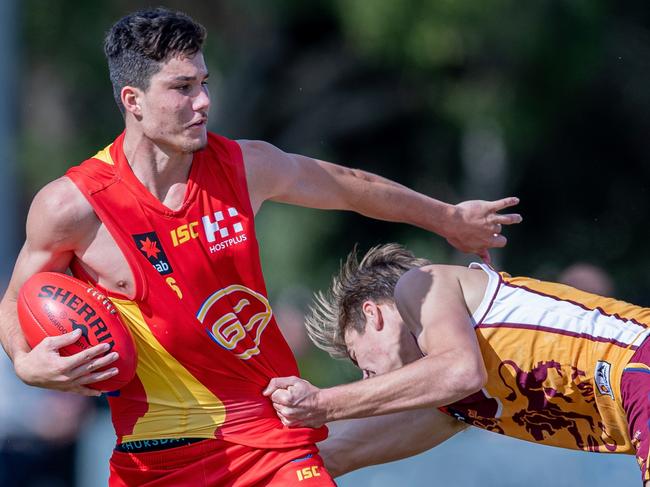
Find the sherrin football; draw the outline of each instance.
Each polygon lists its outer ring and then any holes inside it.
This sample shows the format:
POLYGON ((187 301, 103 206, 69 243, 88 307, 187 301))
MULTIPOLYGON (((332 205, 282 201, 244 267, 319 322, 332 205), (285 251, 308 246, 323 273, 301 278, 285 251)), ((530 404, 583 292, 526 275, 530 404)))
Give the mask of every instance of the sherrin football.
POLYGON ((69 356, 87 349, 98 344, 105 343, 111 347, 107 353, 114 351, 119 352, 119 359, 98 371, 118 367, 118 374, 106 380, 86 385, 97 390, 116 391, 131 381, 135 373, 137 358, 135 346, 132 336, 120 317, 119 312, 108 298, 96 289, 80 280, 65 274, 53 272, 40 272, 29 278, 20 289, 17 304, 19 322, 29 345, 33 348, 46 337, 59 335, 80 329, 82 334, 76 342, 60 349, 61 355, 69 356))

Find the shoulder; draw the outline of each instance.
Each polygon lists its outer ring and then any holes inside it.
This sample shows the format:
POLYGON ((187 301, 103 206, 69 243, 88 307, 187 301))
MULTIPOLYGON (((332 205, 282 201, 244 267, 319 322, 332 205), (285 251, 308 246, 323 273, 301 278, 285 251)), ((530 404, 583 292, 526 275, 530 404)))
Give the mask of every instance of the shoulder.
POLYGON ((395 288, 395 301, 401 312, 409 313, 414 310, 419 310, 426 301, 440 298, 440 295, 462 294, 460 280, 467 269, 461 266, 437 264, 433 264, 409 270, 399 279, 395 288))
POLYGON ((34 198, 32 205, 31 211, 36 210, 55 219, 60 223, 83 216, 93 211, 91 206, 81 192, 71 180, 67 177, 63 176, 49 183, 40 190, 34 198))
POLYGON ((459 266, 439 264, 431 264, 425 266, 411 269, 404 274, 399 280, 396 286, 396 293, 403 293, 417 289, 431 289, 434 285, 434 283, 439 284, 441 280, 444 283, 456 280, 465 268, 459 266))
POLYGON ((284 152, 269 142, 258 140, 240 139, 236 141, 241 149, 245 164, 259 164, 263 162, 271 160, 271 162, 280 157, 287 156, 284 152))
POLYGON ((252 206, 256 213, 263 201, 275 198, 286 193, 292 185, 297 176, 299 167, 295 158, 270 143, 259 140, 238 140, 242 153, 252 206))
POLYGON ((52 240, 61 243, 70 243, 76 241, 80 235, 87 234, 93 226, 97 226, 99 222, 91 206, 81 192, 71 180, 64 176, 49 183, 40 190, 33 199, 28 215, 27 226, 28 238, 52 240))
POLYGON ((289 161, 288 155, 271 143, 259 140, 245 140, 241 139, 236 141, 241 150, 243 160, 248 178, 257 178, 267 182, 277 173, 286 170, 286 166, 289 161))

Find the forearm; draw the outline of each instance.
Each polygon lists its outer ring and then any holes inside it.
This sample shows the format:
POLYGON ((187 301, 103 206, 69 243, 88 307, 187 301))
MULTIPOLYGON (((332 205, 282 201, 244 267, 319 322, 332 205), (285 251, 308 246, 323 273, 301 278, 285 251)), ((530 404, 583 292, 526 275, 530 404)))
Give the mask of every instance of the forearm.
POLYGON ((342 197, 344 204, 344 209, 355 211, 370 218, 413 225, 446 237, 450 232, 450 226, 455 222, 456 208, 451 205, 417 192, 403 185, 377 175, 363 171, 344 168, 345 173, 340 180, 343 186, 342 197))
POLYGON ((480 390, 482 384, 478 375, 473 373, 473 368, 459 365, 459 358, 453 353, 444 353, 434 357, 428 356, 399 369, 373 378, 327 389, 322 389, 318 395, 318 408, 322 411, 327 421, 374 416, 421 408, 438 407, 452 403, 480 390))
POLYGON ((338 421, 328 424, 330 432, 329 437, 318 445, 321 455, 330 474, 336 477, 364 467, 394 461, 421 453, 441 443, 467 426, 462 423, 441 413, 436 409, 423 409, 376 417, 338 421))
POLYGON ((348 168, 324 161, 296 154, 289 154, 267 143, 259 141, 239 141, 244 160, 252 209, 257 213, 263 201, 270 200, 312 208, 350 210, 375 219, 409 224, 443 236, 449 243, 463 252, 486 253, 487 248, 505 246, 506 240, 500 234, 502 225, 521 222, 520 215, 500 215, 496 212, 518 203, 517 198, 508 198, 494 202, 472 201, 451 205, 421 194, 395 182, 368 172, 348 168))
POLYGON ((421 194, 393 181, 371 173, 296 154, 281 153, 283 158, 272 152, 259 163, 249 147, 247 151, 247 167, 251 197, 254 202, 268 198, 276 201, 314 208, 348 210, 376 219, 409 224, 446 236, 455 220, 457 210, 455 206, 450 205, 421 194), (276 164, 276 170, 270 172, 274 160, 276 164), (278 178, 281 173, 284 177, 278 178))

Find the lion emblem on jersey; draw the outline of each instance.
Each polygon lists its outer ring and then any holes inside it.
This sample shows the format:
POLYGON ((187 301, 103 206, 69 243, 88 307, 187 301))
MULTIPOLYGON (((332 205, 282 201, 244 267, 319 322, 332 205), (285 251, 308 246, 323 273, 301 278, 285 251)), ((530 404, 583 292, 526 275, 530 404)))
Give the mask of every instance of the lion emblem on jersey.
POLYGON ((242 285, 235 284, 217 291, 207 298, 197 314, 197 318, 202 324, 207 325, 205 329, 211 339, 224 348, 234 353, 238 358, 245 360, 260 353, 259 347, 262 334, 272 317, 272 311, 268 300, 265 296, 242 285))

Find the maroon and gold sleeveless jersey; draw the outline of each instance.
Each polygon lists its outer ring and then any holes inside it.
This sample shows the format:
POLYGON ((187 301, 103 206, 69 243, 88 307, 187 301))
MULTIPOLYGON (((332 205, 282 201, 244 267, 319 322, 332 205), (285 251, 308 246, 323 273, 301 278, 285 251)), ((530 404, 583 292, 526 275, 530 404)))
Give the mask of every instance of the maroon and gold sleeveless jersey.
POLYGON ((441 409, 472 425, 522 439, 555 446, 588 451, 634 453, 627 429, 627 419, 621 403, 621 374, 634 353, 650 332, 650 309, 580 291, 569 286, 499 273, 484 265, 479 265, 490 277, 483 301, 473 315, 475 330, 488 374, 487 384, 482 391, 441 409))
MULTIPOLYGON (((70 169, 67 175, 83 193, 126 257, 135 281, 134 296, 125 296, 108 293, 134 336, 138 354, 136 376, 132 382, 109 397, 114 427, 119 441, 189 437, 202 438, 212 437, 259 448, 281 448, 307 444, 323 440, 327 429, 285 428, 278 419, 270 401, 261 394, 271 378, 299 374, 295 360, 276 323, 269 303, 262 274, 242 155, 239 144, 214 134, 209 134, 207 148, 194 154, 183 205, 175 212, 162 205, 135 176, 123 154, 123 133, 112 144, 79 166, 70 169)), ((75 276, 91 280, 76 260, 72 266, 75 276)))

